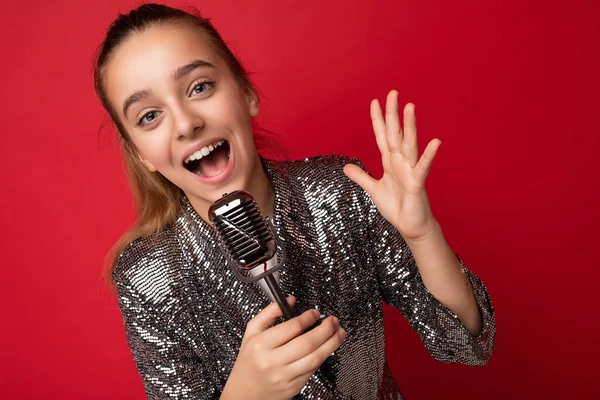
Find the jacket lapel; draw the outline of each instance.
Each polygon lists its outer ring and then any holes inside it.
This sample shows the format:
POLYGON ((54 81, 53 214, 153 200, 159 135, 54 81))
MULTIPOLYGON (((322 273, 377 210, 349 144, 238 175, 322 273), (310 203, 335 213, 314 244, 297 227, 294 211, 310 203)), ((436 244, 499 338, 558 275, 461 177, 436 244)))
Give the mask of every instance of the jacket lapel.
POLYGON ((232 271, 225 257, 217 245, 217 239, 214 230, 196 213, 188 199, 185 196, 182 202, 183 214, 178 218, 179 237, 184 257, 192 279, 199 292, 201 301, 207 306, 231 321, 235 321, 237 326, 243 333, 246 323, 261 310, 269 304, 270 300, 257 284, 252 284, 239 281, 232 271))

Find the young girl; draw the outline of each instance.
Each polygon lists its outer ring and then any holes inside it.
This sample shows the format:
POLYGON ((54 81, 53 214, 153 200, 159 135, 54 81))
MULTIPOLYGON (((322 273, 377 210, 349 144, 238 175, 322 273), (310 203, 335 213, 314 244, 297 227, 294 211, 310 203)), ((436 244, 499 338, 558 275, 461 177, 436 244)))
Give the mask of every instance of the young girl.
POLYGON ((244 69, 207 19, 162 5, 148 4, 114 20, 98 53, 95 80, 97 94, 117 127, 129 172, 138 215, 136 225, 119 241, 110 271, 125 324, 127 339, 149 399, 291 399, 402 399, 386 363, 382 301, 400 309, 433 357, 442 361, 486 365, 494 347, 495 315, 486 287, 449 248, 428 204, 424 183, 440 142, 434 139, 418 159, 414 104, 404 107, 404 130, 399 124, 397 92, 388 95, 384 120, 378 101, 370 103, 373 126, 385 173, 380 180, 372 179, 357 160, 339 156, 324 156, 298 161, 272 161, 259 156, 254 144, 252 119, 259 113, 259 98, 244 69), (208 221, 208 207, 225 193, 243 189, 253 195, 264 214, 270 216, 287 250, 287 260, 278 278, 297 317, 275 325, 282 313, 258 285, 238 282, 216 244, 216 236, 208 221), (307 331, 320 317, 315 305, 328 316, 317 328, 307 331))

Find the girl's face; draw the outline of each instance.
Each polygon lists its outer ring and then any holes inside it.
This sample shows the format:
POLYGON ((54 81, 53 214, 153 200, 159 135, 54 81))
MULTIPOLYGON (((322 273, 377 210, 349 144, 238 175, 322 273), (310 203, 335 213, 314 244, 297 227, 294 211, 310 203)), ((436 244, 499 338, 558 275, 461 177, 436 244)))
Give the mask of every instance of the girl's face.
POLYGON ((119 46, 107 66, 105 74, 106 93, 111 104, 138 151, 140 159, 150 171, 157 171, 184 191, 196 209, 206 210, 210 204, 226 193, 241 189, 253 192, 252 186, 262 180, 256 176, 264 174, 253 141, 251 118, 258 114, 258 102, 254 93, 246 93, 236 80, 227 65, 211 47, 201 34, 189 27, 157 26, 132 36, 119 46))

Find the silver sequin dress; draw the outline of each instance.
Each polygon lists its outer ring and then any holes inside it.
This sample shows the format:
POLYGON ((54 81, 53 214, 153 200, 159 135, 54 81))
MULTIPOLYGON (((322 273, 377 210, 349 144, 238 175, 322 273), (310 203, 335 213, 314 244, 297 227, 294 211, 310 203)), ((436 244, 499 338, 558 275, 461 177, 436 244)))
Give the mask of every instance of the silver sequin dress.
MULTIPOLYGON (((363 166, 357 160, 339 156, 322 156, 298 161, 262 161, 275 193, 274 208, 274 226, 286 245, 287 260, 279 275, 280 285, 284 294, 297 296, 296 315, 315 306, 328 315, 337 315, 348 336, 340 348, 322 364, 295 399, 403 399, 389 370, 386 360, 382 301, 399 309, 422 340, 429 353, 437 360, 478 366, 488 363, 494 346, 495 330, 494 310, 486 287, 476 275, 463 266, 473 288, 483 320, 483 333, 472 335, 451 311, 431 295, 423 284, 413 257, 401 236, 379 213, 369 196, 343 174, 342 167, 350 162, 363 166)), ((258 285, 238 282, 216 245, 214 232, 197 214, 184 196, 182 210, 177 219, 158 233, 135 241, 120 255, 113 277, 125 326, 126 337, 149 399, 218 399, 235 361, 247 322, 271 302, 258 285)))

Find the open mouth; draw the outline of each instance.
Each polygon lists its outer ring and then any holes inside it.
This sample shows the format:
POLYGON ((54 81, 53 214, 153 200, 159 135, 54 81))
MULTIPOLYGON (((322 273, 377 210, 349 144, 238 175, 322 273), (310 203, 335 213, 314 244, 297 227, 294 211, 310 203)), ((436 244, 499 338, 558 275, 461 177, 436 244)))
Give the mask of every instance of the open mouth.
POLYGON ((230 157, 230 146, 228 142, 223 140, 220 140, 197 151, 186 158, 183 163, 185 168, 196 175, 208 177, 214 176, 222 172, 227 167, 230 157))

